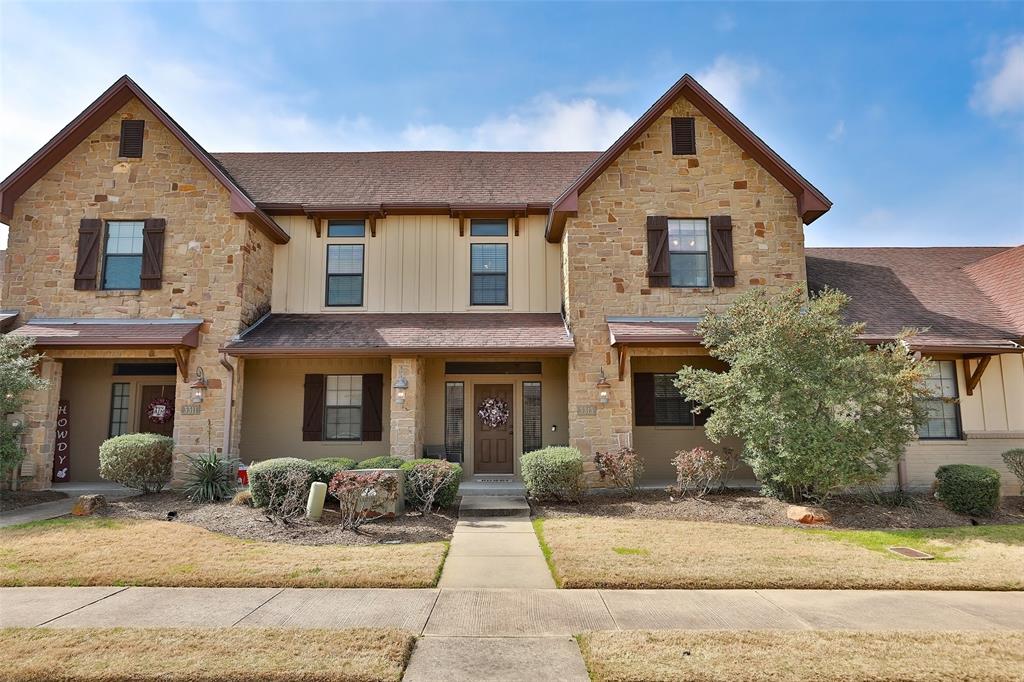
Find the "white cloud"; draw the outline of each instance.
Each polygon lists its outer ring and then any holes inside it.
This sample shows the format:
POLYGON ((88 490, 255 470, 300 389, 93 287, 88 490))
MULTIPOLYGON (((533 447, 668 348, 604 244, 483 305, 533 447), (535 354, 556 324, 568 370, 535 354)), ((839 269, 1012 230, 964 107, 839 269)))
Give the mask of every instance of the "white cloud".
POLYGON ((830 141, 837 142, 841 140, 845 137, 846 127, 844 119, 839 119, 827 136, 830 141))
POLYGON ((990 51, 982 63, 987 76, 976 84, 971 97, 971 104, 976 110, 993 117, 1024 114, 1024 36, 1015 36, 1008 39, 998 48, 990 51))
POLYGON ((697 80, 716 98, 735 113, 742 110, 747 89, 761 80, 764 71, 759 65, 748 62, 742 62, 725 55, 719 55, 709 68, 696 74, 697 80))

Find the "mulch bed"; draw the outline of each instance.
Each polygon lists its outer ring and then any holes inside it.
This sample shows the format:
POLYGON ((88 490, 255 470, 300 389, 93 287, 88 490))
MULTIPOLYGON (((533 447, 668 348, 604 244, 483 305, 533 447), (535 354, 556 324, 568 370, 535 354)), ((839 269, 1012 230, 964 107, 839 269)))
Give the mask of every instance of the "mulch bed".
POLYGON ((9 511, 38 504, 64 499, 68 497, 66 493, 50 490, 39 491, 25 490, 12 491, 10 490, 0 490, 0 511, 9 511))
POLYGON ((337 522, 337 516, 326 509, 321 522, 315 523, 300 519, 285 522, 271 519, 260 510, 247 506, 234 506, 226 503, 204 504, 193 503, 183 495, 172 491, 112 500, 105 507, 97 511, 96 515, 111 518, 167 520, 169 511, 178 513, 173 523, 185 523, 242 539, 305 545, 369 545, 381 543, 413 543, 445 541, 450 539, 456 522, 455 511, 442 511, 426 517, 412 511, 394 520, 369 521, 356 532, 342 529, 337 522))
MULTIPOLYGON (((579 504, 561 503, 533 503, 535 514, 549 518, 588 516, 666 519, 768 526, 807 527, 786 518, 787 503, 746 490, 734 490, 708 495, 700 499, 672 497, 665 491, 644 490, 631 497, 619 492, 603 492, 588 494, 579 504)), ((833 497, 824 507, 831 513, 834 528, 880 529, 891 528, 933 528, 975 525, 1024 523, 1024 496, 1004 497, 999 511, 992 517, 974 519, 951 512, 928 494, 913 495, 917 505, 894 507, 873 503, 860 496, 850 495, 833 497)))

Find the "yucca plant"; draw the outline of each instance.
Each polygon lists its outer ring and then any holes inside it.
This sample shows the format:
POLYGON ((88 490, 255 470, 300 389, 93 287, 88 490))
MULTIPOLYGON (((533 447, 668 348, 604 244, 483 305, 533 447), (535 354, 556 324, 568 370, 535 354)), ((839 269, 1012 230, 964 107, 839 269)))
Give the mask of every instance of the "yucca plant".
POLYGON ((203 503, 215 502, 230 498, 234 495, 236 487, 236 476, 229 465, 231 461, 222 459, 213 451, 208 454, 195 457, 189 457, 189 467, 185 476, 186 482, 185 492, 191 501, 203 503))

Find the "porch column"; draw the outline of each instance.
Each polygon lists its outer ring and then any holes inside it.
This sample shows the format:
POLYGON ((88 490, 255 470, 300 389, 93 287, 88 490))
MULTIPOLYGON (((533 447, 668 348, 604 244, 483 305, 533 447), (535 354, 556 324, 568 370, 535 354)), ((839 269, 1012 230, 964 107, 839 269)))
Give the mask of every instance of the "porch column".
POLYGON ((48 386, 42 390, 30 391, 23 409, 25 428, 22 435, 22 447, 26 454, 24 461, 34 465, 34 474, 30 480, 21 480, 20 487, 33 490, 43 490, 51 487, 56 421, 61 390, 62 362, 43 356, 39 362, 40 376, 48 381, 48 386))
POLYGON ((389 393, 391 402, 390 417, 390 455, 406 459, 416 459, 422 457, 426 405, 425 376, 425 362, 420 357, 392 357, 391 362, 391 382, 383 388, 389 393), (403 377, 408 385, 405 391, 404 403, 399 404, 394 383, 403 377))

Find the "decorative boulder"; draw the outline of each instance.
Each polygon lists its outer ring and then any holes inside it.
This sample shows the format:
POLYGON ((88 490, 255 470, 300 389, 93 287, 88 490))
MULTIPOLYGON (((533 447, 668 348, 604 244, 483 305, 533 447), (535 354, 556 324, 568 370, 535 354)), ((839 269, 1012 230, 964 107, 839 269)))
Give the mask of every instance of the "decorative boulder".
POLYGON ((104 496, 99 494, 93 494, 91 495, 83 495, 78 498, 71 512, 73 516, 86 516, 90 515, 96 510, 102 507, 106 506, 106 501, 104 496))
POLYGON ((787 517, 791 520, 804 524, 830 524, 832 520, 830 513, 826 510, 820 508, 803 506, 792 505, 787 508, 787 517))

